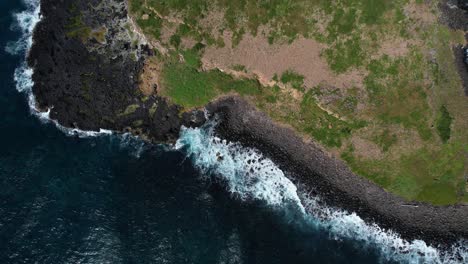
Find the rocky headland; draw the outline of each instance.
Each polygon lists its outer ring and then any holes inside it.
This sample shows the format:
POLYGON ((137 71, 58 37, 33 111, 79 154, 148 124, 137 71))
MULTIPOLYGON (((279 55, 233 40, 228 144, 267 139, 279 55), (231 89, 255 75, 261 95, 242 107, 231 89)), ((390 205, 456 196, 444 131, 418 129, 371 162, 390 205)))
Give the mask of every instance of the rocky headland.
POLYGON ((33 90, 39 109, 44 111, 50 109, 50 117, 67 127, 96 131, 103 128, 119 131, 128 131, 156 142, 171 142, 177 139, 181 125, 189 126, 200 122, 203 114, 199 112, 180 114, 180 107, 169 103, 164 98, 154 95, 146 97, 138 88, 139 78, 145 58, 152 55, 152 51, 147 46, 141 36, 132 36, 131 24, 127 12, 126 1, 113 0, 107 1, 89 0, 69 1, 41 0, 41 20, 37 25, 33 36, 34 44, 30 52, 28 62, 34 70, 33 80, 35 84, 33 90))
MULTIPOLYGON (((39 110, 45 111, 50 109, 50 117, 66 127, 97 131, 101 128, 124 132, 131 132, 153 142, 174 142, 178 137, 181 126, 199 126, 205 122, 203 110, 183 112, 181 108, 155 93, 147 97, 139 88, 139 77, 144 69, 144 61, 150 57, 156 56, 142 35, 137 33, 127 13, 127 5, 125 0, 81 0, 73 1, 41 0, 42 19, 34 31, 34 44, 29 55, 29 64, 34 70, 33 80, 35 84, 33 90, 39 110)), ((436 206, 420 203, 409 203, 355 174, 341 161, 331 156, 313 143, 307 143, 291 129, 277 124, 240 97, 229 96, 210 103, 206 108, 210 113, 222 117, 217 131, 221 137, 238 142, 245 146, 257 148, 274 161, 284 170, 290 172, 294 181, 320 196, 327 205, 355 212, 369 222, 375 222, 384 228, 395 230, 408 239, 422 239, 435 245, 454 242, 462 238, 468 238, 468 206, 436 206)), ((454 27, 462 25, 464 13, 460 13, 461 20, 453 23, 454 27)), ((462 46, 454 52, 467 52, 462 46)), ((459 68, 466 65, 462 58, 459 68)), ((465 87, 468 80, 465 76, 465 87)))

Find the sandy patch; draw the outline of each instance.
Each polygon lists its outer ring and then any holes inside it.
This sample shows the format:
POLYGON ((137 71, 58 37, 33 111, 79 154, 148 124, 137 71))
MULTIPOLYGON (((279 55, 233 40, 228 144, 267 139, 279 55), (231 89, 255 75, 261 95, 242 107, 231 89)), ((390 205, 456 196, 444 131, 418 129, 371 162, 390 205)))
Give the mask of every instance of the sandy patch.
POLYGON ((276 73, 279 77, 284 72, 288 70, 292 70, 304 76, 305 86, 309 88, 322 84, 326 84, 342 88, 353 87, 362 87, 363 79, 365 74, 356 70, 351 71, 344 74, 336 75, 330 69, 325 59, 320 56, 321 52, 326 48, 326 46, 314 40, 301 37, 290 44, 276 44, 270 45, 266 37, 260 34, 253 36, 249 34, 245 34, 243 38, 237 46, 232 49, 232 33, 225 31, 223 35, 226 46, 221 48, 211 46, 206 49, 202 59, 205 69, 215 68, 226 69, 231 68, 235 65, 244 65, 249 72, 255 72, 260 78, 271 81, 276 73))

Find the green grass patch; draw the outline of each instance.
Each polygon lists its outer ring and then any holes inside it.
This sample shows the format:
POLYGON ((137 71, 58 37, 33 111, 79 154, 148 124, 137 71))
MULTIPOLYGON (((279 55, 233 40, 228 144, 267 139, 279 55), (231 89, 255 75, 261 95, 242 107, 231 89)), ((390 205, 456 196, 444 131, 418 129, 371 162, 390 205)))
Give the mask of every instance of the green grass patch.
POLYGON ((424 87, 424 73, 426 64, 423 59, 423 56, 417 51, 413 51, 411 54, 404 58, 391 59, 385 56, 378 60, 371 61, 367 67, 370 73, 365 79, 365 85, 369 95, 370 105, 372 105, 375 112, 376 117, 387 124, 401 124, 407 128, 412 128, 416 129, 423 140, 429 140, 433 136, 429 125, 430 109, 427 100, 427 95, 424 87))
POLYGON ((365 122, 359 121, 344 121, 328 113, 319 107, 316 99, 312 91, 310 91, 305 94, 300 106, 300 111, 299 116, 295 118, 295 122, 292 122, 292 125, 311 136, 325 145, 329 147, 341 147, 342 143, 342 140, 349 137, 354 129, 358 129, 366 126, 365 122))
POLYGON ((360 36, 356 35, 350 39, 337 41, 333 46, 325 50, 324 54, 326 59, 332 70, 337 73, 343 73, 354 67, 359 67, 364 64, 365 56, 365 51, 362 49, 361 44, 360 36))
POLYGON ((164 87, 164 94, 172 99, 176 103, 186 108, 200 107, 205 105, 215 97, 223 93, 232 92, 236 92, 242 95, 256 96, 261 94, 262 87, 257 80, 249 79, 237 79, 227 74, 217 70, 207 71, 199 71, 198 68, 200 64, 199 58, 194 50, 182 52, 186 62, 181 64, 177 59, 173 59, 164 66, 162 78, 164 87))
POLYGON ((305 90, 304 85, 304 76, 296 73, 294 71, 290 70, 288 70, 281 75, 281 82, 285 84, 290 84, 292 88, 303 92, 305 90))
POLYGON ((463 152, 468 151, 459 144, 451 144, 449 143, 437 149, 422 148, 407 155, 402 155, 399 159, 395 160, 388 159, 382 160, 372 160, 356 158, 353 152, 353 148, 349 147, 341 156, 352 168, 354 172, 371 180, 384 188, 409 200, 414 200, 423 201, 438 205, 454 204, 465 199, 462 191, 465 186, 465 181, 463 176, 464 166, 463 152))
POLYGON ((447 109, 445 105, 444 105, 440 107, 440 108, 437 120, 436 121, 436 127, 439 135, 442 141, 445 143, 450 139, 451 133, 451 126, 453 119, 447 109))
POLYGON ((398 140, 396 135, 391 133, 389 129, 385 129, 381 134, 374 138, 374 142, 381 147, 381 149, 385 152, 387 152, 390 148, 390 147, 396 143, 397 143, 398 140))

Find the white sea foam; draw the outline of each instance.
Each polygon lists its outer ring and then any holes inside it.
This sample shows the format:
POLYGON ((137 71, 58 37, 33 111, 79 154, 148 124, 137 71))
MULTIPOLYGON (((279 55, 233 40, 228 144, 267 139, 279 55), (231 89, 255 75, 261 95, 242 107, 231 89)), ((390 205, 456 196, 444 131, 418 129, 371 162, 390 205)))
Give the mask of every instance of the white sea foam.
POLYGON ((22 0, 27 9, 19 13, 14 14, 15 22, 11 27, 11 29, 21 31, 21 36, 17 41, 8 43, 5 49, 8 53, 16 55, 21 54, 28 50, 32 44, 32 33, 34 29, 36 24, 40 21, 40 0, 22 0))
POLYGON ((299 206, 299 211, 305 212, 298 197, 296 187, 270 159, 266 159, 257 151, 253 149, 244 149, 238 144, 230 143, 212 135, 212 123, 208 123, 205 129, 191 128, 183 128, 180 139, 176 143, 175 148, 180 149, 184 148, 193 159, 196 166, 206 174, 214 173, 226 181, 231 193, 243 200, 256 199, 264 201, 273 206, 282 206, 291 202, 299 206))
POLYGON ((40 9, 40 0, 22 0, 27 9, 19 13, 14 14, 14 22, 11 29, 21 31, 21 37, 16 41, 10 42, 5 46, 5 51, 13 55, 23 55, 24 59, 19 67, 15 70, 14 77, 16 88, 18 91, 27 95, 30 112, 39 118, 44 123, 52 122, 59 130, 70 136, 89 137, 93 137, 101 135, 108 135, 113 133, 109 130, 101 129, 98 131, 87 131, 63 127, 57 121, 50 119, 50 108, 46 112, 38 110, 32 89, 34 84, 32 79, 33 69, 28 66, 26 60, 29 51, 33 43, 33 32, 36 25, 41 20, 40 9))
POLYGON ((319 198, 306 194, 299 193, 297 188, 271 160, 265 157, 257 150, 243 147, 239 144, 228 142, 214 136, 213 129, 215 125, 214 121, 201 128, 183 128, 175 147, 186 152, 188 156, 192 158, 196 167, 206 174, 217 177, 226 183, 228 189, 234 196, 244 200, 253 199, 262 201, 276 208, 291 208, 290 204, 294 202, 297 213, 293 217, 302 217, 311 226, 317 227, 323 230, 328 230, 332 239, 340 240, 344 239, 356 241, 355 245, 380 249, 382 261, 389 260, 405 263, 468 263, 468 241, 461 241, 452 247, 450 251, 443 252, 436 248, 429 246, 422 240, 408 241, 404 240, 397 234, 391 231, 384 230, 375 224, 366 223, 356 214, 329 208, 320 203, 319 198))

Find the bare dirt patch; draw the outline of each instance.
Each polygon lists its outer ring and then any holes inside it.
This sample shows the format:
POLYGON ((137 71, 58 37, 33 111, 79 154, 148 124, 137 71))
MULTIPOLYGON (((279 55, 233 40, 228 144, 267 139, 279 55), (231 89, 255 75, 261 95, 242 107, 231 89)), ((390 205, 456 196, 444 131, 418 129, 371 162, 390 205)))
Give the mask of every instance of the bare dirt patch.
POLYGON ((428 25, 434 24, 437 20, 437 16, 433 13, 432 13, 430 8, 429 5, 422 3, 420 4, 412 2, 405 6, 404 11, 405 15, 420 23, 428 25))
POLYGON ((376 57, 380 57, 383 53, 391 57, 402 57, 408 54, 412 46, 420 46, 421 44, 414 40, 409 40, 402 38, 395 38, 397 39, 392 39, 384 41, 381 45, 376 57))
POLYGON ((245 34, 240 42, 237 46, 232 47, 232 32, 225 31, 223 35, 225 46, 221 48, 211 46, 206 49, 202 59, 203 64, 206 69, 214 68, 225 69, 231 68, 235 65, 244 65, 247 71, 256 73, 259 78, 268 81, 272 80, 275 74, 279 76, 288 69, 304 76, 304 83, 307 88, 311 88, 321 84, 325 84, 343 88, 358 87, 362 87, 363 80, 365 73, 355 70, 342 74, 337 75, 331 71, 326 60, 320 56, 326 46, 314 40, 301 37, 290 44, 286 43, 282 44, 269 44, 267 38, 260 34, 253 36, 249 34, 245 34))
POLYGON ((142 93, 146 96, 153 95, 151 94, 157 93, 157 90, 159 86, 160 80, 161 65, 159 64, 155 58, 151 58, 146 61, 141 75, 140 76, 139 88, 142 93))
POLYGON ((167 23, 163 23, 163 28, 162 26, 160 40, 163 44, 168 45, 169 45, 170 41, 170 38, 176 33, 178 25, 173 23, 165 22, 167 23))
POLYGON ((368 140, 362 138, 358 136, 354 135, 351 139, 351 141, 354 147, 354 152, 357 156, 362 158, 369 159, 378 160, 383 158, 383 153, 380 147, 376 144, 368 140))
POLYGON ((204 17, 204 18, 199 21, 200 26, 205 29, 206 29, 206 31, 210 32, 213 37, 218 37, 223 30, 224 29, 222 26, 225 22, 224 15, 225 17, 225 11, 216 9, 215 10, 208 12, 204 17))

